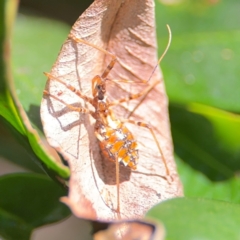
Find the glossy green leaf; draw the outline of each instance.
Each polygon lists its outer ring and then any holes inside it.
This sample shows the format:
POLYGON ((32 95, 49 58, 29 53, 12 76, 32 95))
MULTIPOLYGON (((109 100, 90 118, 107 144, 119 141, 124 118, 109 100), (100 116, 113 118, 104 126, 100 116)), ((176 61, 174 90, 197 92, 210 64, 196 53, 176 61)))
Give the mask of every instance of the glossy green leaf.
MULTIPOLYGON (((34 156, 36 156, 35 155, 32 149, 21 134, 10 124, 4 118, 0 116, 0 154, 1 158, 7 159, 24 168, 35 172, 38 173, 44 173, 42 169, 38 166, 39 162, 34 156)), ((1 170, 4 171, 4 169, 1 170)))
POLYGON ((50 179, 41 175, 33 174, 11 174, 0 177, 0 217, 1 221, 0 230, 0 235, 9 239, 30 239, 25 236, 29 236, 34 228, 60 220, 70 214, 69 210, 66 206, 59 202, 59 198, 67 193, 50 179), (24 236, 21 238, 18 236, 24 236))
POLYGON ((203 197, 227 201, 231 202, 240 203, 240 194, 239 190, 240 184, 240 180, 238 173, 240 166, 239 160, 240 158, 240 148, 239 144, 240 132, 240 116, 204 105, 191 103, 184 108, 175 105, 170 108, 172 123, 177 128, 172 128, 176 152, 185 162, 178 160, 178 165, 181 178, 184 185, 185 196, 203 197))
POLYGON ((10 39, 11 27, 13 23, 14 19, 14 15, 17 7, 17 1, 5 0, 0 2, 0 114, 16 128, 21 134, 25 134, 25 130, 20 118, 19 114, 16 109, 15 104, 12 98, 11 93, 9 89, 10 88, 8 80, 11 76, 9 63, 10 55, 10 39))
POLYGON ((216 239, 220 240, 231 239, 239 239, 240 233, 239 223, 240 219, 240 206, 235 204, 227 203, 227 202, 202 199, 180 198, 166 201, 154 207, 148 212, 147 216, 161 221, 165 225, 166 231, 166 240, 182 240, 203 239, 208 240, 216 239))
POLYGON ((19 14, 15 23, 13 35, 13 67, 14 81, 18 97, 26 112, 31 121, 41 130, 40 113, 40 106, 42 95, 47 79, 43 73, 44 72, 49 72, 57 57, 59 51, 68 34, 71 27, 59 22, 39 17, 31 17, 23 14, 19 14))
POLYGON ((176 153, 185 161, 197 170, 203 172, 210 179, 214 180, 214 181, 226 179, 235 175, 240 167, 240 163, 238 160, 240 157, 240 147, 238 143, 240 128, 240 117, 236 115, 220 110, 197 104, 190 104, 186 106, 171 105, 170 112, 172 127, 172 131, 176 153))
MULTIPOLYGON (((170 100, 179 103, 196 102, 232 111, 240 112, 240 101, 238 101, 238 89, 240 89, 240 83, 239 79, 240 71, 238 64, 240 60, 240 46, 239 48, 240 34, 239 28, 240 20, 237 13, 235 14, 240 5, 239 0, 231 1, 218 1, 214 4, 209 1, 182 1, 177 5, 164 5, 156 2, 156 14, 159 36, 167 35, 164 24, 164 22, 169 24, 172 30, 173 40, 170 48, 162 63, 162 67, 170 100)), ((163 47, 163 39, 159 37, 159 46, 163 47)))
MULTIPOLYGON (((207 119, 212 125, 214 129, 212 130, 216 132, 216 137, 222 141, 222 145, 223 149, 225 147, 226 151, 232 152, 237 155, 238 154, 240 154, 240 148, 239 144, 240 140, 240 115, 229 112, 211 107, 209 106, 203 105, 201 104, 191 103, 187 105, 187 109, 189 112, 201 115, 207 119)), ((240 155, 236 156, 239 160, 240 155)))
POLYGON ((178 1, 178 4, 164 4, 166 1, 156 1, 156 17, 158 30, 160 53, 167 39, 161 36, 167 35, 163 22, 168 23, 172 29, 173 41, 167 54, 161 63, 170 103, 170 119, 175 151, 182 161, 177 161, 186 196, 205 197, 239 203, 240 199, 238 195, 240 162, 240 114, 239 90, 240 86, 240 71, 238 66, 240 50, 239 42, 240 34, 238 27, 240 23, 236 10, 240 5, 238 0, 231 1, 178 1))
POLYGON ((184 186, 184 193, 186 197, 198 197, 217 200, 221 200, 240 204, 240 190, 239 192, 240 184, 240 180, 238 177, 234 177, 227 179, 223 181, 212 181, 205 176, 202 172, 195 170, 186 164, 183 160, 176 156, 177 163, 180 176, 181 176, 181 180, 184 186))
MULTIPOLYGON (((1 24, 0 29, 0 75, 0 113, 2 117, 6 121, 10 124, 10 128, 16 128, 14 132, 17 138, 30 154, 32 159, 33 159, 37 162, 42 161, 44 164, 45 171, 49 171, 49 175, 53 171, 57 172, 61 176, 65 178, 69 176, 69 169, 59 162, 56 161, 49 152, 50 152, 44 144, 36 130, 32 126, 21 104, 16 96, 15 90, 13 82, 10 64, 11 58, 10 54, 11 36, 11 32, 15 14, 17 6, 17 1, 11 0, 6 0, 0 2, 0 10, 2 14, 0 14, 0 20, 1 24)), ((24 53, 23 51, 20 59, 23 59, 24 53)), ((25 96, 29 98, 30 97, 25 91, 25 96)), ((14 78, 18 78, 17 76, 14 78)))

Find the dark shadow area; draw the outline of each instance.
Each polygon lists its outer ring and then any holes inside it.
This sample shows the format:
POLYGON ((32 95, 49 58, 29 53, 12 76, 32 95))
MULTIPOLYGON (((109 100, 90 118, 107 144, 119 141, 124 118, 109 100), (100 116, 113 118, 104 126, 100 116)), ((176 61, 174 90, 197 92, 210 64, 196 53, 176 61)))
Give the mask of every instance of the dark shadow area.
MULTIPOLYGON (((103 177, 102 175, 97 168, 99 175, 99 177, 103 180, 105 184, 110 185, 115 185, 117 184, 116 177, 116 163, 107 159, 104 159, 102 156, 102 165, 103 177)), ((119 183, 120 183, 131 180, 130 179, 131 173, 131 169, 128 167, 119 164, 119 183)))
POLYGON ((33 105, 31 104, 29 108, 29 112, 28 110, 27 115, 31 122, 35 126, 42 132, 43 132, 43 129, 40 117, 40 107, 35 105, 33 105))
POLYGON ((240 150, 238 153, 228 152, 219 138, 218 138, 210 121, 202 116, 188 111, 180 106, 171 103, 170 108, 170 118, 175 151, 180 158, 196 170, 201 172, 212 181, 218 181, 225 180, 234 176, 240 169, 240 150))
POLYGON ((94 0, 86 0, 82 1, 76 0, 72 0, 68 1, 64 0, 44 0, 40 1, 36 0, 21 0, 20 3, 20 12, 25 11, 29 13, 33 13, 34 15, 38 15, 62 21, 70 25, 74 25, 73 24, 78 18, 93 1, 94 0))
POLYGON ((18 165, 37 173, 43 173, 42 167, 39 167, 39 163, 36 156, 28 142, 28 139, 26 138, 17 131, 4 119, 0 116, 0 156, 2 156, 8 160, 18 165))

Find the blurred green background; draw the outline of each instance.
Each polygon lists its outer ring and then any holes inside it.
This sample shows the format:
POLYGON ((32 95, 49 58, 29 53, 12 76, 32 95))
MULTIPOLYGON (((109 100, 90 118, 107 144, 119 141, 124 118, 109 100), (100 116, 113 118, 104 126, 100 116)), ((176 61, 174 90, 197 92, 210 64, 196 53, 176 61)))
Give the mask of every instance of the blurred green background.
MULTIPOLYGON (((240 4, 239 0, 224 1, 218 0, 160 0, 156 2, 156 10, 157 35, 160 55, 164 50, 168 37, 165 24, 170 24, 173 36, 171 47, 161 64, 170 103, 169 111, 177 164, 181 179, 183 183, 186 197, 199 197, 225 201, 239 204, 240 200, 239 188, 240 184, 239 176, 240 164, 240 103, 239 99, 240 83, 240 44, 240 21, 239 14, 240 4)), ((42 72, 49 71, 57 56, 62 44, 66 38, 71 26, 83 11, 89 6, 92 1, 77 1, 51 0, 45 1, 21 0, 13 31, 11 68, 12 68, 16 94, 19 99, 31 122, 42 136, 42 129, 40 119, 39 108, 46 79, 42 72)), ((45 157, 30 149, 35 143, 29 146, 29 139, 26 134, 19 134, 4 117, 0 117, 0 155, 7 161, 14 162, 37 173, 44 173, 32 160, 41 165, 41 159, 45 157)), ((57 169, 53 166, 51 171, 60 172, 61 166, 57 169)))

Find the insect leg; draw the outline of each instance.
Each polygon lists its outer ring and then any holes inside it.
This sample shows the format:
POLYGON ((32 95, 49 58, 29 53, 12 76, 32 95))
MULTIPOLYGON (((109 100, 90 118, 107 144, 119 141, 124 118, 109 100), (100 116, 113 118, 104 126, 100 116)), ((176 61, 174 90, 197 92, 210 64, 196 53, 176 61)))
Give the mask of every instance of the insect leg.
POLYGON ((48 96, 60 102, 64 105, 66 106, 73 111, 79 112, 82 113, 90 113, 91 115, 94 114, 93 112, 88 109, 85 108, 75 107, 67 103, 61 99, 51 94, 46 90, 44 90, 43 93, 45 96, 48 96))
POLYGON ((93 102, 92 98, 88 97, 85 95, 81 93, 82 92, 76 89, 76 88, 71 85, 64 82, 59 78, 52 75, 52 74, 44 72, 44 73, 48 78, 50 80, 54 80, 60 83, 66 87, 68 89, 84 100, 90 103, 91 105, 93 102))
POLYGON ((158 149, 162 158, 166 171, 167 176, 171 175, 170 174, 169 168, 168 168, 166 159, 165 158, 162 150, 160 146, 159 142, 153 129, 151 125, 143 122, 140 122, 129 119, 123 119, 120 121, 130 123, 138 126, 143 127, 149 130, 155 141, 158 149))
MULTIPOLYGON (((119 173, 120 169, 119 167, 119 163, 116 158, 115 164, 116 168, 115 167, 116 173, 116 178, 117 194, 117 209, 116 207, 117 216, 119 220, 121 219, 120 212, 120 184, 119 177, 120 179, 119 173)), ((95 134, 99 141, 102 141, 103 139, 103 138, 96 130, 95 134)))
POLYGON ((152 83, 152 84, 147 87, 142 91, 136 94, 131 94, 127 97, 125 98, 119 99, 110 103, 109 102, 109 106, 114 106, 124 102, 127 102, 134 99, 140 98, 142 96, 147 96, 147 95, 156 85, 160 83, 160 82, 161 81, 157 80, 152 83))

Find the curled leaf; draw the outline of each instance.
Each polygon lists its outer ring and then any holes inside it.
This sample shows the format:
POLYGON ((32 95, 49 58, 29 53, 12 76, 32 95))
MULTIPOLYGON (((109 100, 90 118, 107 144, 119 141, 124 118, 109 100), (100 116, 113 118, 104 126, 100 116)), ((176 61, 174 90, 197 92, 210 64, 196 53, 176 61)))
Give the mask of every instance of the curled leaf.
POLYGON ((165 239, 165 230, 163 224, 159 222, 155 221, 141 221, 133 220, 135 221, 131 221, 112 223, 108 228, 108 229, 100 231, 95 234, 94 235, 94 240, 109 240, 107 239, 117 240, 121 239, 122 240, 129 240, 133 239, 144 240, 148 239, 157 240, 161 240, 165 239))
MULTIPOLYGON (((69 196, 62 199, 78 217, 103 220, 113 220, 120 216, 121 219, 140 218, 154 205, 163 200, 182 195, 182 188, 177 174, 173 156, 172 141, 169 126, 168 111, 167 107, 168 103, 159 67, 145 85, 142 80, 148 80, 157 62, 157 51, 155 31, 154 4, 153 0, 133 0, 129 1, 109 0, 100 1, 96 0, 79 18, 73 26, 70 33, 76 38, 80 38, 89 43, 93 44, 99 48, 105 49, 117 56, 117 61, 107 77, 107 87, 106 94, 110 102, 127 97, 148 88, 147 92, 139 98, 116 105, 112 109, 117 118, 150 123, 161 147, 163 156, 159 150, 157 144, 148 128, 126 123, 126 125, 136 138, 139 148, 139 159, 137 170, 133 171, 129 168, 120 165, 120 213, 117 212, 118 206, 118 197, 116 183, 116 168, 115 163, 103 158, 100 151, 99 144, 94 132, 95 119, 89 114, 81 113, 74 111, 66 105, 50 96, 44 96, 41 107, 41 116, 45 133, 51 145, 57 149, 69 163, 71 170, 71 176, 69 186, 69 196), (166 176, 167 170, 164 164, 163 155, 166 161, 170 177, 166 176)), ((56 62, 51 70, 45 91, 74 107, 94 110, 91 105, 68 89, 56 78, 80 90, 82 94, 92 98, 92 80, 94 76, 102 74, 112 59, 111 55, 84 43, 79 43, 69 37, 63 45, 56 62)))

